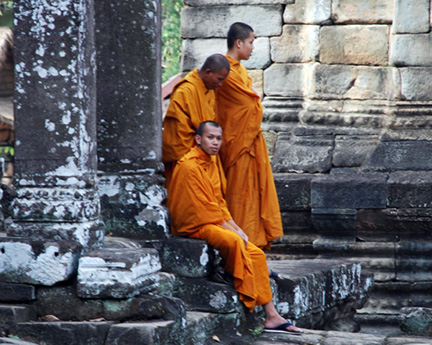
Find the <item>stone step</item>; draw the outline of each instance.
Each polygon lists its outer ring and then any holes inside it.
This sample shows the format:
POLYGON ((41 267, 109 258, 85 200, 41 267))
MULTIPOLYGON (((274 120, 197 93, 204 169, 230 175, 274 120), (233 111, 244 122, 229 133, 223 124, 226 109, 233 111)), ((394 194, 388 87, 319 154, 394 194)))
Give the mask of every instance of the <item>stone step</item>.
POLYGON ((432 339, 427 337, 407 336, 392 336, 376 334, 357 333, 328 331, 306 330, 303 335, 264 333, 260 335, 253 345, 280 345, 285 344, 296 345, 313 344, 336 345, 418 345, 432 345, 432 339))
POLYGON ((269 261, 268 266, 281 274, 282 278, 273 281, 274 293, 274 302, 280 314, 300 327, 316 329, 340 329, 342 322, 344 327, 351 327, 354 332, 358 328, 353 319, 356 309, 360 309, 364 305, 373 286, 373 276, 368 273, 364 273, 360 264, 337 260, 306 259, 302 260, 289 260, 269 261))

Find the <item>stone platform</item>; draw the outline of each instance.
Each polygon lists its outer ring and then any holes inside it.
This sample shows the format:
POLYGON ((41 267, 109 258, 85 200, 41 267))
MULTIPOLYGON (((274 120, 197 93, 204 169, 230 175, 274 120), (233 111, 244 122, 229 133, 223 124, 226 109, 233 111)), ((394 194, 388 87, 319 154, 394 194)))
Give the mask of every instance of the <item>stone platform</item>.
MULTIPOLYGON (((69 344, 116 345, 137 343, 168 345, 207 345, 218 341, 223 344, 252 344, 262 329, 263 308, 258 306, 253 314, 248 313, 238 298, 235 289, 230 285, 213 282, 211 276, 219 262, 217 253, 203 241, 190 239, 172 238, 158 243, 143 243, 122 239, 107 239, 106 248, 83 254, 78 265, 96 257, 97 252, 103 262, 105 281, 97 280, 98 289, 93 292, 89 288, 84 295, 81 287, 89 286, 100 275, 101 265, 91 265, 85 264, 86 275, 79 275, 80 266, 76 277, 52 286, 19 284, 6 282, 0 283, 0 309, 0 329, 4 335, 13 335, 23 341, 38 344, 56 345, 69 344), (144 287, 130 279, 123 279, 122 284, 130 283, 123 296, 116 290, 115 294, 100 294, 101 289, 117 286, 123 275, 127 276, 144 271, 157 277, 144 287), (160 266, 161 270, 146 270, 144 266, 149 252, 151 256, 148 265, 154 268, 160 266), (125 255, 132 251, 136 256, 125 255)), ((275 303, 282 315, 303 328, 340 329, 344 327, 355 331, 353 318, 355 309, 363 305, 373 284, 373 276, 362 273, 360 264, 337 260, 285 260, 269 262, 271 267, 281 273, 282 279, 271 280, 275 303)), ((0 338, 0 344, 3 339, 16 341, 10 338, 0 338)))

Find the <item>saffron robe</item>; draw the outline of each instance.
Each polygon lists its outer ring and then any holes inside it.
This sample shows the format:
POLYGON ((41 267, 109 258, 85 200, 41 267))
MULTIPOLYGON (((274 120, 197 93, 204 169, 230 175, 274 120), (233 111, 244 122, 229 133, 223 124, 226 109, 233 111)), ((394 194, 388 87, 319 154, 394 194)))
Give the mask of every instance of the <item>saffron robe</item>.
POLYGON ((223 140, 220 155, 227 182, 225 199, 235 222, 239 225, 248 236, 250 241, 260 248, 270 249, 271 243, 277 238, 283 235, 279 204, 270 163, 266 144, 261 129, 262 115, 263 111, 260 98, 252 89, 252 81, 247 72, 246 68, 238 61, 226 55, 231 67, 230 73, 223 83, 216 91, 216 120, 223 129, 223 140))
POLYGON ((168 206, 171 214, 171 228, 174 236, 183 236, 202 239, 218 250, 223 260, 224 270, 234 277, 234 287, 238 291, 240 299, 251 313, 256 305, 264 305, 272 300, 266 257, 262 250, 250 243, 246 247, 242 238, 235 232, 224 228, 221 224, 232 219, 221 193, 218 168, 212 157, 207 154, 197 147, 193 147, 177 164, 175 168, 169 190, 168 206))
MULTIPOLYGON (((208 90, 198 74, 198 69, 195 69, 175 85, 171 96, 169 105, 164 119, 162 139, 162 160, 165 166, 165 173, 166 181, 165 186, 168 190, 172 174, 177 161, 195 145, 195 136, 197 128, 202 121, 215 121, 215 95, 214 90, 208 90)), ((217 160, 221 176, 222 188, 225 188, 226 182, 219 156, 215 156, 211 159, 217 160)))

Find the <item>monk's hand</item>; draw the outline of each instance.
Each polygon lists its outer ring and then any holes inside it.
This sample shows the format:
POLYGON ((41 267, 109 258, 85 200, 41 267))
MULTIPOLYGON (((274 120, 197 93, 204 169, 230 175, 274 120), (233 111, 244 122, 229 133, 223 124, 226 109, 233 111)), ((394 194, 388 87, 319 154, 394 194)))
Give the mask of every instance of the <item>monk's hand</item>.
POLYGON ((237 233, 243 240, 245 244, 246 247, 248 243, 248 237, 243 230, 239 228, 238 230, 237 228, 237 233))

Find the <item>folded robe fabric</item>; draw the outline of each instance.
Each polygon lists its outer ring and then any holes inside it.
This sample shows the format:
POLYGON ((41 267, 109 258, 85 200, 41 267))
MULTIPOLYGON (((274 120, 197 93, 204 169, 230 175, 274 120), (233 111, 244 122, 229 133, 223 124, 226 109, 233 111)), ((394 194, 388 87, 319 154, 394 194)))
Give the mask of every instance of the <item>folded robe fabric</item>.
POLYGON ((252 82, 245 67, 238 61, 226 55, 231 67, 230 73, 223 83, 216 91, 216 120, 223 129, 223 142, 220 152, 220 156, 227 181, 225 198, 234 220, 245 232, 249 237, 250 241, 261 248, 270 249, 271 243, 277 238, 283 235, 279 204, 270 163, 266 144, 261 130, 262 114, 262 105, 259 97, 252 89, 252 82))
POLYGON ((240 294, 239 298, 251 312, 256 305, 266 304, 272 300, 266 258, 263 251, 250 243, 246 246, 240 236, 233 231, 224 228, 221 224, 232 219, 220 191, 220 185, 218 169, 214 161, 198 147, 193 147, 183 158, 179 160, 175 168, 169 190, 168 205, 171 216, 171 228, 174 235, 179 236, 185 236, 203 239, 218 250, 223 260, 224 270, 234 276, 234 287, 240 294))
MULTIPOLYGON (((170 101, 164 120, 162 138, 162 160, 165 165, 166 188, 170 187, 169 186, 175 164, 195 144, 194 138, 198 127, 201 122, 215 120, 215 113, 214 109, 215 101, 215 94, 213 90, 208 90, 198 74, 198 70, 196 68, 174 86, 170 101)), ((222 166, 220 162, 219 156, 212 157, 218 162, 221 175, 222 185, 224 189, 226 184, 224 174, 222 174, 222 166)))

